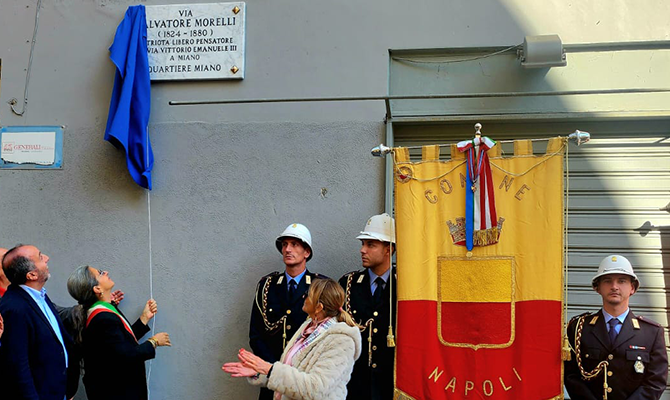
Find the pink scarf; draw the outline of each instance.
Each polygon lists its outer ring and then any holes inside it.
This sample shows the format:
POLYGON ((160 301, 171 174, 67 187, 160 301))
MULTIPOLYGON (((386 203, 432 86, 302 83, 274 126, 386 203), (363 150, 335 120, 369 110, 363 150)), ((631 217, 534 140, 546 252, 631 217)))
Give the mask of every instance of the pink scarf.
MULTIPOLYGON (((333 324, 337 323, 337 319, 335 317, 331 317, 318 322, 312 320, 305 328, 298 339, 294 343, 287 353, 286 357, 283 363, 287 365, 292 365, 292 361, 293 357, 309 346, 318 336, 329 328, 333 324)), ((276 400, 280 400, 282 395, 281 393, 275 391, 274 398, 276 400)))

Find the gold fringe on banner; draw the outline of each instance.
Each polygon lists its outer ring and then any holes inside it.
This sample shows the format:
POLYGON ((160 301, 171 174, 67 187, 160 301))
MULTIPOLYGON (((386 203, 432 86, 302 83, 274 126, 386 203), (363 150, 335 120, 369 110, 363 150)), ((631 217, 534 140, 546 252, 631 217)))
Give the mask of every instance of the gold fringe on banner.
MULTIPOLYGON (((396 388, 395 390, 394 388, 394 395, 393 400, 418 400, 408 395, 400 390, 396 388)), ((549 398, 545 400, 564 400, 564 395, 562 394, 555 397, 549 398)))
POLYGON ((394 391, 394 395, 393 400, 416 400, 405 393, 396 388, 394 391))

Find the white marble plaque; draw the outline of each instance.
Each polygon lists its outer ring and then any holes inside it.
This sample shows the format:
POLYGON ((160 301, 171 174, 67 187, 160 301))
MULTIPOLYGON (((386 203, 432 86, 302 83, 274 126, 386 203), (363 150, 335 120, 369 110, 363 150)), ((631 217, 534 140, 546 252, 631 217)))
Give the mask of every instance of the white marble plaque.
POLYGON ((246 11, 244 2, 218 3, 146 6, 148 56, 151 80, 228 79, 243 79, 245 70, 245 17, 246 11))
POLYGON ((56 132, 4 132, 2 135, 0 157, 4 162, 18 164, 27 164, 50 165, 54 164, 55 156, 55 150, 56 132))

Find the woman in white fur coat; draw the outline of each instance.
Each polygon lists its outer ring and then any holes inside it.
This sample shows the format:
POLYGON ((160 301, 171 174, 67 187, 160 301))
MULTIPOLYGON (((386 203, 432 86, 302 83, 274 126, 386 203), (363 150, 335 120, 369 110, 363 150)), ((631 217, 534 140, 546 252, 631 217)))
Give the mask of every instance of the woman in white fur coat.
POLYGON ((224 364, 222 369, 233 377, 247 377, 251 384, 267 387, 275 392, 275 400, 345 400, 347 395, 347 385, 355 362, 361 354, 361 339, 360 330, 348 313, 342 309, 345 293, 337 282, 331 279, 317 279, 311 285, 302 309, 310 316, 288 343, 279 361, 271 364, 261 359, 245 349, 241 349, 238 355, 240 361, 224 364))

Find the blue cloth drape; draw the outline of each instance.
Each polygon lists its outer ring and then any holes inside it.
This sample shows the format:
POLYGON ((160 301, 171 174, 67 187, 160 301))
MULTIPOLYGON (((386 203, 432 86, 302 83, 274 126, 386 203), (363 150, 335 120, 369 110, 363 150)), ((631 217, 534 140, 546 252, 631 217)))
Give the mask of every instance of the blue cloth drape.
POLYGON ((118 26, 113 43, 109 49, 110 57, 116 68, 113 93, 111 98, 108 118, 104 139, 111 142, 118 148, 122 147, 125 151, 127 160, 127 167, 133 179, 138 185, 151 190, 151 173, 154 161, 148 131, 148 123, 150 112, 150 82, 147 47, 147 28, 145 8, 142 4, 129 7, 122 22, 118 26))

